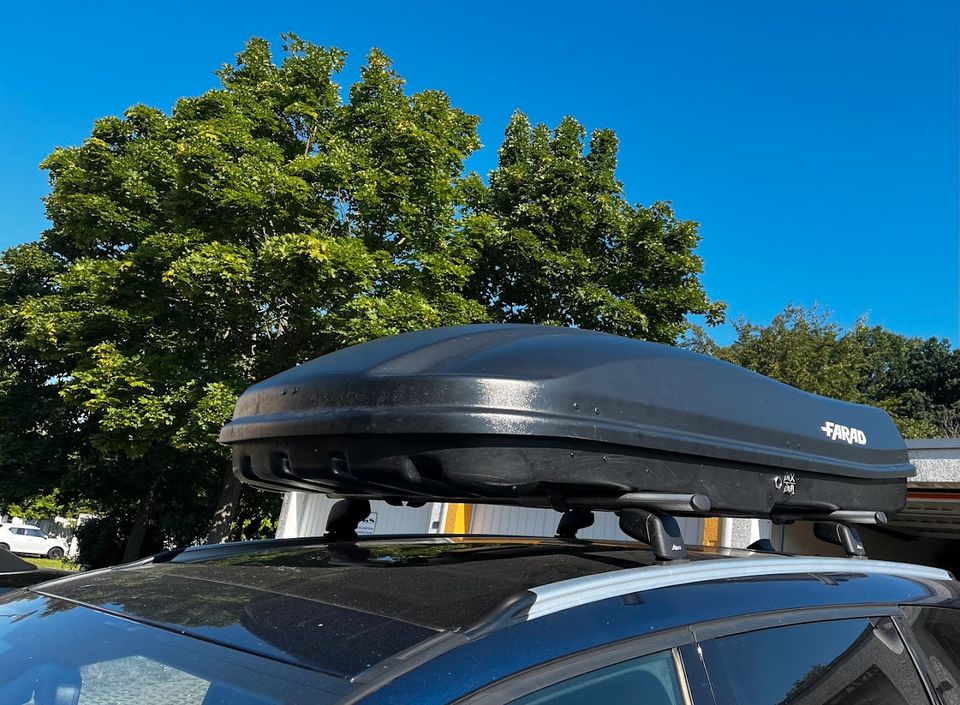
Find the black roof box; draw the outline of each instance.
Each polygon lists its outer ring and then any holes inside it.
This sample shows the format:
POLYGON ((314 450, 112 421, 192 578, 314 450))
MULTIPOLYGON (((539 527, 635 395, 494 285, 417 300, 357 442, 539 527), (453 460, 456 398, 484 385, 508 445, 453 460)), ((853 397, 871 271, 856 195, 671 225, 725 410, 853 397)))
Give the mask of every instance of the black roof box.
POLYGON ((708 497, 713 507, 675 507, 678 514, 710 513, 736 516, 821 515, 842 510, 898 511, 905 503, 906 479, 913 474, 902 437, 883 410, 813 395, 727 363, 681 349, 583 330, 523 325, 480 325, 427 330, 377 340, 323 356, 250 387, 238 400, 234 419, 224 427, 219 440, 233 447, 235 472, 247 483, 264 488, 412 501, 452 499, 537 506, 615 508, 624 496, 639 493, 693 493, 708 497))

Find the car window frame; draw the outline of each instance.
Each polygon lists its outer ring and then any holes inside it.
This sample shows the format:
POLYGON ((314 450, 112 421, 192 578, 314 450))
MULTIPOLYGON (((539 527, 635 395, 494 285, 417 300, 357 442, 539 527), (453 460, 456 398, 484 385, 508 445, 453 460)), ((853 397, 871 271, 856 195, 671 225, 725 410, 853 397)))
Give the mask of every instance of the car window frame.
MULTIPOLYGON (((701 643, 712 640, 769 629, 852 619, 889 618, 905 646, 906 653, 919 677, 925 694, 930 705, 945 705, 933 686, 927 661, 921 657, 922 652, 907 624, 901 605, 870 605, 820 608, 811 611, 804 617, 805 610, 798 610, 794 613, 781 614, 773 613, 749 616, 741 620, 743 628, 731 629, 723 629, 724 623, 730 620, 691 626, 691 630, 697 635, 696 645, 702 661, 701 643)), ((703 670, 707 672, 706 664, 702 663, 703 670)))
POLYGON ((714 705, 712 698, 708 700, 696 697, 702 690, 706 675, 699 660, 690 658, 690 651, 683 648, 695 646, 693 635, 689 628, 681 627, 653 634, 620 641, 572 654, 523 670, 452 701, 449 705, 508 705, 515 700, 551 686, 608 667, 664 652, 672 652, 679 685, 684 701, 690 705, 714 705))
POLYGON ((449 705, 507 705, 514 700, 550 686, 619 663, 623 663, 662 651, 673 650, 678 656, 678 675, 684 695, 694 705, 717 705, 710 687, 699 645, 704 641, 778 627, 851 619, 889 617, 893 622, 901 638, 907 646, 907 653, 919 675, 929 702, 933 705, 944 705, 932 687, 926 663, 919 660, 899 620, 905 619, 899 604, 870 604, 820 607, 751 614, 703 622, 617 642, 567 656, 523 670, 452 701, 449 705))
MULTIPOLYGON (((921 678, 929 699, 937 705, 947 705, 937 688, 934 682, 933 670, 928 657, 917 637, 914 633, 908 618, 902 611, 892 619, 914 662, 921 674, 921 678)), ((950 609, 960 614, 960 608, 935 604, 915 604, 902 606, 920 609, 950 609)))

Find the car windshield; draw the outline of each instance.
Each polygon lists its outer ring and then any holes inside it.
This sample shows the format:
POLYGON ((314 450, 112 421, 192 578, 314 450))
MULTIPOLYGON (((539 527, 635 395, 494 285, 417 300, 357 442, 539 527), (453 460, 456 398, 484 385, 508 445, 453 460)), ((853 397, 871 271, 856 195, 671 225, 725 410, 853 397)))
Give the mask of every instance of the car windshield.
POLYGON ((65 702, 82 703, 137 703, 143 705, 220 705, 226 702, 247 705, 323 705, 337 701, 348 689, 343 679, 132 621, 72 603, 27 593, 17 593, 0 598, 0 703, 7 705, 42 705, 65 702), (82 635, 82 646, 75 640, 67 635, 82 635))

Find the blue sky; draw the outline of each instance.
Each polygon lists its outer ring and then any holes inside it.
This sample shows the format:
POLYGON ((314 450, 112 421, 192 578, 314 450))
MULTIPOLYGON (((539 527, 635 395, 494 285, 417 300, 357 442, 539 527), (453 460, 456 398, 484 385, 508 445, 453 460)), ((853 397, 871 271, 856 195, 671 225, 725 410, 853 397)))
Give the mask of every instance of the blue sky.
MULTIPOLYGON (((780 2, 484 3, 368 2, 360 3, 123 3, 20 3, 6 10, 0 53, 0 246, 35 239, 46 225, 41 201, 48 184, 37 164, 56 146, 80 144, 95 119, 141 102, 169 110, 179 95, 196 95, 217 84, 213 71, 235 54, 251 34, 275 40, 283 30, 351 52, 344 82, 352 79, 370 47, 379 46, 391 56, 412 89, 444 89, 458 106, 481 117, 484 148, 469 164, 482 173, 493 167, 503 128, 515 108, 551 125, 570 113, 592 128, 612 127, 621 139, 620 176, 632 201, 672 200, 679 215, 701 222, 708 293, 729 303, 729 313, 765 323, 788 303, 826 306, 848 325, 862 315, 903 334, 958 338, 958 192, 958 31, 960 2, 931 0, 922 3, 845 0, 780 2)), ((729 341, 729 326, 716 335, 729 341)))

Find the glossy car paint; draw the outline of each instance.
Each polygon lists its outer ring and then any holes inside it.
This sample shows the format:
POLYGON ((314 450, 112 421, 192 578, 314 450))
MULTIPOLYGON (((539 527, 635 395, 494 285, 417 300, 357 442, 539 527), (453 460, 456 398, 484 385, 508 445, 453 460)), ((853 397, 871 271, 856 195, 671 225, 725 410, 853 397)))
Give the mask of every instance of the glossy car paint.
MULTIPOLYGON (((515 625, 446 652, 370 694, 361 702, 380 705, 407 703, 414 692, 419 705, 450 703, 477 689, 522 670, 574 653, 617 641, 647 637, 678 628, 689 633, 688 626, 748 618, 757 614, 783 618, 792 611, 814 619, 818 610, 838 610, 832 614, 886 614, 901 604, 921 604, 960 608, 960 588, 955 582, 857 575, 854 564, 849 574, 801 575, 751 578, 673 587, 607 599, 515 625)), ((691 636, 677 635, 677 645, 691 636)))
MULTIPOLYGON (((329 560, 330 546, 321 541, 300 539, 172 552, 132 566, 86 574, 49 584, 1 600, 7 606, 43 596, 49 606, 62 603, 80 611, 91 610, 196 636, 210 643, 334 675, 349 694, 347 702, 440 704, 452 702, 494 681, 562 657, 620 641, 659 639, 656 648, 692 641, 690 626, 707 631, 716 625, 766 620, 814 619, 819 615, 892 614, 902 605, 936 605, 960 608, 960 589, 956 582, 858 573, 856 560, 849 560, 848 570, 728 579, 635 592, 593 602, 525 621, 523 607, 534 595, 529 589, 516 591, 513 607, 500 610, 498 621, 441 633, 427 630, 413 634, 407 643, 397 642, 383 652, 365 650, 362 638, 351 643, 350 620, 357 616, 357 629, 368 623, 350 611, 334 630, 315 630, 308 610, 324 607, 310 604, 309 583, 298 585, 304 593, 276 597, 284 571, 294 582, 319 560, 329 560), (320 650, 357 650, 356 657, 334 662, 309 660, 320 650), (405 650, 411 641, 418 642, 401 661, 387 652, 405 650), (365 657, 387 656, 364 671, 365 657), (205 574, 212 579, 204 592, 205 574), (308 567, 298 575, 293 566, 308 567)), ((567 542, 535 539, 445 538, 386 540, 379 538, 348 545, 374 552, 375 561, 352 563, 346 568, 378 585, 389 575, 413 568, 412 576, 432 564, 440 572, 459 565, 496 575, 539 555, 554 569, 555 557, 565 551, 599 551, 588 555, 599 573, 653 560, 638 544, 567 542)), ((691 554, 698 561, 724 560, 724 553, 745 558, 750 552, 705 550, 691 554)), ((383 606, 369 605, 374 613, 383 606)))
MULTIPOLYGON (((0 660, 0 701, 5 705, 35 701, 29 697, 37 678, 49 678, 67 685, 68 693, 54 702, 70 704, 69 687, 82 680, 81 669, 87 664, 109 664, 134 658, 171 665, 170 673, 159 677, 155 671, 144 677, 140 671, 127 671, 119 688, 117 683, 98 689, 100 677, 94 676, 91 691, 78 701, 142 703, 148 693, 150 702, 179 705, 183 702, 172 693, 174 700, 147 690, 152 686, 160 691, 170 677, 197 672, 206 680, 218 683, 207 705, 283 703, 287 705, 332 705, 348 692, 350 686, 345 680, 199 639, 188 637, 171 630, 145 625, 70 601, 51 598, 28 591, 22 591, 0 599, 0 641, 4 648, 4 658, 0 660), (223 682, 236 687, 222 688, 223 682)), ((35 702, 53 705, 48 689, 46 697, 37 697, 35 702)))

